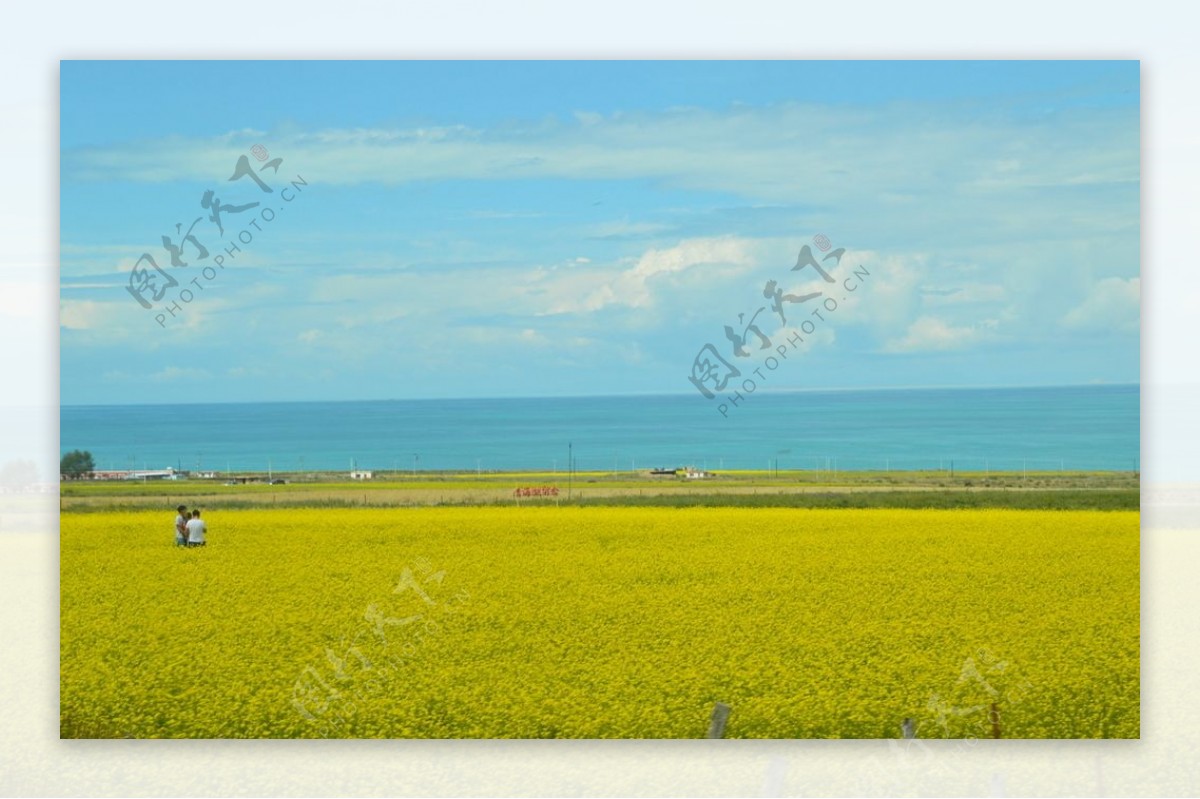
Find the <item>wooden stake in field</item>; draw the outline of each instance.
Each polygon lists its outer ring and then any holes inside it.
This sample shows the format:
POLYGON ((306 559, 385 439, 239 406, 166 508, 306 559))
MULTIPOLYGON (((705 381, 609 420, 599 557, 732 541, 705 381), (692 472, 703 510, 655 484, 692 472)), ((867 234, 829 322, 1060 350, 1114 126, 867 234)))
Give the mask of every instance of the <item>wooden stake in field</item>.
POLYGON ((723 738, 725 727, 729 716, 731 712, 731 707, 721 702, 716 702, 714 708, 710 721, 710 725, 706 737, 710 739, 718 739, 723 738))
POLYGON ((989 717, 991 722, 991 737, 998 740, 1001 736, 1000 713, 997 703, 992 703, 990 707, 989 717))

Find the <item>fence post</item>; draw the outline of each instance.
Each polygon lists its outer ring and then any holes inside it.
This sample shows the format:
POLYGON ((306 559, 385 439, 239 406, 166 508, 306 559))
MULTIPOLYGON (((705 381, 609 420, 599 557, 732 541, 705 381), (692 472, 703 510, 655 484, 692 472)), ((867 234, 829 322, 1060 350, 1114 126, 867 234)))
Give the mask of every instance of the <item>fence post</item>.
POLYGON ((714 707, 710 721, 710 725, 707 733, 706 738, 711 739, 718 739, 723 738, 725 727, 732 708, 721 702, 717 702, 714 707))
POLYGON ((1001 736, 1000 713, 997 703, 992 703, 990 707, 990 711, 989 715, 991 723, 991 737, 998 740, 1001 736))
POLYGON ((902 736, 905 739, 914 739, 915 737, 916 726, 914 720, 911 718, 905 718, 901 724, 902 736))

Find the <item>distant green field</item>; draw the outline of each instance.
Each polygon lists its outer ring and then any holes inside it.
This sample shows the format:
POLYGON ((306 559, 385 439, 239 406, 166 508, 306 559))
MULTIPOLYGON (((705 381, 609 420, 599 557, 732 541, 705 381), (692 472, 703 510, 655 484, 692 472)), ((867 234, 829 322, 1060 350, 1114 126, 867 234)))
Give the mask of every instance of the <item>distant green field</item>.
POLYGON ((63 497, 126 496, 226 495, 232 492, 271 493, 340 490, 366 491, 491 490, 501 487, 552 485, 564 488, 569 484, 585 488, 596 483, 608 488, 642 489, 662 487, 693 490, 757 487, 816 487, 845 488, 890 486, 944 488, 1138 488, 1138 476, 1124 472, 1029 472, 1025 473, 921 471, 906 472, 752 471, 722 472, 702 480, 624 472, 576 472, 571 477, 561 472, 518 472, 421 474, 415 477, 403 474, 389 474, 364 481, 351 481, 332 475, 276 475, 287 483, 271 485, 264 481, 227 485, 225 479, 162 480, 154 481, 82 481, 62 483, 61 493, 63 497))
POLYGON ((941 472, 728 472, 703 480, 629 473, 577 473, 570 477, 560 473, 472 473, 400 475, 348 483, 339 475, 309 476, 283 484, 251 483, 228 485, 222 480, 76 482, 62 485, 62 509, 86 512, 107 509, 159 509, 180 503, 208 508, 301 507, 343 508, 369 506, 554 504, 686 507, 699 506, 829 508, 983 508, 1137 510, 1140 504, 1138 476, 1126 473, 1089 473, 1069 472, 964 474, 941 472), (559 490, 556 496, 516 498, 517 487, 552 486, 559 490))

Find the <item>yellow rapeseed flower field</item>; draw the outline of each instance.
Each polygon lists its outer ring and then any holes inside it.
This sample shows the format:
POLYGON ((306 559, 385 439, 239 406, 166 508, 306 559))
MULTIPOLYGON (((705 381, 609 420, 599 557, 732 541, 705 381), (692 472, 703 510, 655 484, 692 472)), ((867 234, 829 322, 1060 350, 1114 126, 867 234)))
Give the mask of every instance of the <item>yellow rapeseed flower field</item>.
POLYGON ((702 738, 715 701, 732 706, 726 738, 898 737, 902 719, 912 718, 918 737, 986 737, 994 733, 1021 738, 1135 737, 1139 735, 1139 538, 1136 512, 493 507, 209 511, 207 548, 173 547, 173 511, 64 513, 61 519, 61 734, 65 737, 471 737, 702 738))

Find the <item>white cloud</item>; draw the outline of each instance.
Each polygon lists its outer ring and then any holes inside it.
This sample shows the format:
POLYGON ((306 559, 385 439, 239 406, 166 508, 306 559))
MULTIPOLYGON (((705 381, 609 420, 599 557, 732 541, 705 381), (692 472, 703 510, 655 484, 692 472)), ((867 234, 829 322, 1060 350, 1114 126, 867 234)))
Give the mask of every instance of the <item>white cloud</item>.
MULTIPOLYGON (((583 113, 568 121, 526 120, 483 131, 460 126, 334 130, 272 134, 273 152, 285 158, 280 174, 299 174, 320 184, 397 183, 446 179, 651 179, 686 188, 735 192, 770 203, 852 195, 858 211, 864 199, 948 196, 958 187, 976 197, 1045 187, 1135 183, 1139 180, 1137 110, 1098 108, 1046 116, 1036 122, 1013 118, 1009 109, 1000 106, 984 117, 977 108, 947 104, 907 104, 870 110, 787 103, 764 107, 740 106, 722 110, 686 108, 605 116, 583 113)), ((63 179, 206 180, 224 172, 256 139, 232 134, 203 140, 181 138, 64 153, 63 179)))
POLYGON ((156 382, 193 382, 203 380, 210 377, 209 371, 203 369, 169 366, 151 375, 150 380, 156 382))
POLYGON ((83 300, 61 300, 59 318, 61 327, 73 330, 90 330, 103 331, 108 334, 118 331, 124 326, 122 316, 132 314, 140 309, 130 300, 122 303, 107 301, 83 300))
POLYGON ((911 324, 903 338, 888 342, 884 348, 884 352, 901 353, 928 351, 942 351, 964 349, 984 339, 987 335, 984 331, 995 327, 995 322, 989 319, 977 326, 953 326, 945 321, 931 316, 922 316, 911 324))
POLYGON ((1140 278, 1125 279, 1110 277, 1101 280, 1094 284, 1082 303, 1071 310, 1061 319, 1063 326, 1074 329, 1114 329, 1129 332, 1137 332, 1140 325, 1140 278))
POLYGON ((670 229, 670 225, 658 222, 635 222, 628 219, 598 223, 590 226, 583 232, 591 238, 604 239, 644 239, 670 229))
POLYGON ((173 316, 166 310, 170 297, 151 309, 144 309, 124 292, 120 292, 121 300, 61 299, 59 303, 59 324, 64 331, 73 331, 76 337, 74 341, 101 345, 118 343, 141 350, 153 350, 170 340, 194 339, 197 334, 214 329, 211 314, 218 313, 230 306, 227 302, 211 297, 197 298, 189 304, 180 303, 180 310, 173 316))
MULTIPOLYGON (((788 358, 796 351, 807 352, 815 346, 828 347, 833 345, 836 341, 835 322, 831 322, 816 328, 811 334, 805 333, 799 328, 791 326, 779 328, 769 335, 775 347, 788 343, 788 358), (796 342, 794 351, 791 342, 796 342)), ((755 345, 756 339, 751 336, 750 343, 755 345)))
POLYGON ((839 324, 865 325, 884 330, 894 330, 908 323, 919 311, 919 288, 928 278, 929 268, 925 254, 884 255, 871 251, 852 251, 844 259, 839 276, 844 279, 861 265, 870 273, 857 279, 860 284, 855 292, 847 297, 847 307, 855 309, 855 313, 839 318, 839 324))
POLYGON ((691 269, 710 267, 724 267, 724 275, 748 270, 754 266, 753 247, 749 240, 732 237, 687 239, 674 246, 663 249, 654 248, 645 252, 632 268, 627 269, 593 290, 582 301, 561 303, 551 312, 584 311, 595 311, 610 305, 621 305, 636 308, 644 307, 653 303, 654 284, 661 279, 691 269))
POLYGON ((71 283, 63 281, 60 285, 60 290, 64 291, 71 290, 106 290, 119 289, 122 287, 115 283, 89 283, 85 282, 79 283, 71 283))
POLYGON ((529 327, 521 328, 506 327, 499 325, 473 325, 456 327, 449 331, 442 343, 452 340, 457 344, 463 344, 477 355, 489 355, 495 352, 510 352, 534 349, 551 351, 559 353, 570 353, 585 347, 593 346, 596 342, 592 339, 580 336, 562 337, 529 327))
POLYGON ((1003 302, 1006 298, 1008 293, 1004 286, 993 284, 972 284, 950 289, 942 289, 923 287, 921 291, 924 306, 933 307, 995 302, 1003 302))

